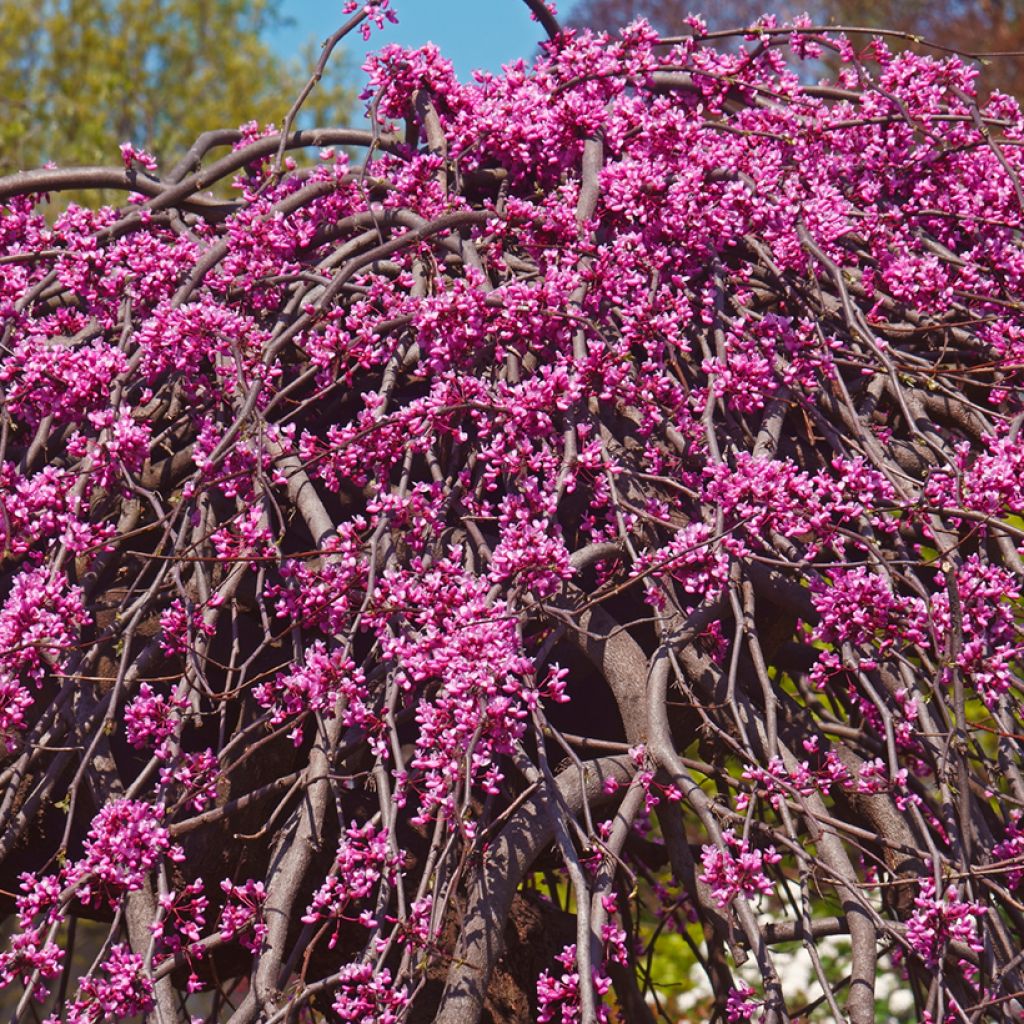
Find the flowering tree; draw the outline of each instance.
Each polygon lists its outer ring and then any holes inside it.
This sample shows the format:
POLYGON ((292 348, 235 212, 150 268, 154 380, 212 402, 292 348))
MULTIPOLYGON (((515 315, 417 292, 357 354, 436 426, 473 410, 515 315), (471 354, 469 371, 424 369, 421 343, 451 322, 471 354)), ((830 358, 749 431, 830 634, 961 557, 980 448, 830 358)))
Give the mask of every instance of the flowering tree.
MULTIPOLYGON (((978 61, 980 89, 997 88, 1020 97, 1024 94, 1024 61, 1020 60, 1024 37, 1024 4, 1019 0, 978 0, 969 3, 941 0, 778 0, 769 7, 780 17, 808 12, 818 26, 868 26, 884 31, 889 44, 894 47, 919 46, 929 52, 952 53, 959 49, 962 55, 978 61)), ((568 9, 568 24, 613 32, 641 16, 666 37, 674 37, 684 30, 686 17, 696 12, 705 17, 711 30, 752 23, 769 6, 759 0, 575 0, 568 9)), ((827 51, 822 56, 828 66, 838 66, 827 51)))
MULTIPOLYGON (((900 973, 923 1021, 1019 1020, 1024 971, 1021 583, 1024 527, 1023 115, 1005 95, 978 101, 971 69, 957 60, 892 54, 881 40, 763 23, 737 48, 692 37, 666 50, 642 21, 616 37, 564 33, 540 2, 531 5, 551 36, 540 59, 461 85, 437 49, 384 47, 369 62, 367 130, 209 132, 170 170, 126 145, 122 167, 32 171, 0 180, 1 425, 0 436, 0 885, 14 918, 0 968, 17 1021, 36 1012, 74 1024, 146 1014, 152 1021, 585 1021, 675 1019, 652 966, 668 939, 688 945, 709 979, 715 1020, 876 1019, 876 977, 900 973), (69 209, 50 227, 38 209, 46 192, 104 186, 128 193, 124 208, 69 209), (806 949, 816 991, 794 992, 778 968, 784 943, 806 949), (789 68, 791 56, 816 61, 823 47, 837 55, 839 80, 810 87, 789 68), (288 151, 319 146, 316 167, 295 172, 288 151), (203 191, 234 175, 237 199, 213 200, 203 191), (101 938, 84 962, 75 945, 99 928, 101 938)), ((384 3, 357 10, 346 28, 387 14, 384 3)))

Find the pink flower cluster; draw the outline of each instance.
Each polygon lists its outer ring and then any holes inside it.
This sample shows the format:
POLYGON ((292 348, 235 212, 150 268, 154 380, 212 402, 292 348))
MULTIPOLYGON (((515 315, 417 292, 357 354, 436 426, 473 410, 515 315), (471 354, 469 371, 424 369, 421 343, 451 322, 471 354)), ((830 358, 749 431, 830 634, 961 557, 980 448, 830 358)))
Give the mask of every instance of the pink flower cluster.
POLYGON ((152 977, 144 970, 144 957, 122 944, 112 946, 107 957, 100 966, 102 973, 92 972, 81 980, 77 997, 67 1009, 68 1024, 95 1024, 102 1020, 122 1020, 148 1012, 154 1006, 152 977))
POLYGON ((119 894, 140 889, 151 869, 165 858, 179 862, 185 858, 182 849, 171 843, 169 833, 161 822, 163 809, 140 801, 121 799, 108 803, 95 817, 86 840, 83 858, 64 867, 65 882, 76 887, 78 898, 84 902, 106 900, 115 905, 119 894))
POLYGON ((978 923, 987 913, 984 904, 962 900, 955 885, 949 885, 941 895, 937 895, 935 880, 925 876, 919 883, 919 895, 914 899, 915 910, 907 922, 906 938, 911 948, 929 967, 936 968, 950 942, 954 941, 962 943, 975 952, 981 952, 985 946, 979 934, 978 923))
MULTIPOLYGON (((576 945, 569 945, 555 958, 565 970, 557 977, 546 971, 541 974, 537 985, 538 1024, 576 1024, 580 1019, 580 979, 576 964, 576 945)), ((598 996, 604 996, 611 988, 610 978, 595 968, 593 980, 594 989, 598 996)), ((609 1024, 611 1017, 609 1008, 602 1003, 598 1005, 597 1019, 602 1024, 609 1024)))
POLYGON ((311 903, 302 919, 306 924, 313 924, 321 920, 332 920, 336 923, 328 946, 334 948, 343 921, 357 921, 365 927, 373 929, 377 924, 370 909, 365 908, 357 913, 353 904, 362 905, 374 891, 382 879, 394 885, 403 857, 391 849, 387 831, 368 823, 362 826, 350 825, 339 843, 333 872, 314 895, 311 903))
POLYGON ((730 990, 727 996, 726 1005, 726 1020, 732 1024, 754 1020, 763 1003, 754 998, 755 990, 750 986, 742 982, 739 986, 730 990))
POLYGON ((1007 826, 1003 840, 994 846, 992 850, 993 859, 1010 862, 1007 868, 1007 881, 1010 889, 1018 889, 1024 880, 1024 830, 1021 826, 1021 818, 1024 817, 1024 812, 1017 810, 1010 812, 1010 820, 1007 826))
POLYGON ((496 582, 512 581, 519 587, 531 591, 539 597, 548 597, 559 589, 562 583, 573 576, 568 551, 557 527, 552 526, 551 517, 534 517, 522 501, 506 502, 499 517, 502 532, 500 544, 495 548, 491 562, 491 578, 496 582))
MULTIPOLYGON (((960 628, 963 633, 963 644, 957 655, 957 665, 988 707, 992 708, 1017 678, 1014 669, 1024 648, 1014 611, 1022 593, 1020 585, 1012 573, 1000 566, 984 563, 975 555, 970 555, 957 570, 955 581, 960 605, 960 628)), ((943 591, 935 595, 932 613, 936 628, 946 633, 953 628, 948 592, 943 591)))
POLYGON ((835 570, 823 581, 812 587, 813 601, 819 618, 811 633, 814 639, 831 646, 820 654, 811 675, 818 687, 824 687, 832 676, 848 667, 872 670, 891 653, 903 650, 907 645, 927 642, 928 610, 921 598, 893 593, 891 582, 886 577, 859 567, 851 570, 835 570), (855 665, 848 665, 839 650, 846 644, 860 655, 855 665))
POLYGON ((237 938, 243 946, 253 952, 258 951, 268 930, 261 913, 267 898, 264 882, 250 879, 239 885, 226 878, 221 883, 221 888, 225 895, 225 902, 221 913, 219 929, 221 938, 226 941, 237 938))
MULTIPOLYGON (((23 929, 10 938, 8 948, 0 954, 0 990, 16 980, 27 986, 36 971, 42 979, 50 979, 59 976, 63 965, 64 950, 55 942, 45 937, 41 928, 34 928, 23 925, 23 929)), ((45 986, 40 986, 35 993, 40 1001, 46 998, 48 991, 45 986)))
POLYGON ((342 649, 328 651, 323 641, 316 641, 308 649, 303 663, 290 672, 254 687, 253 695, 260 705, 271 711, 271 723, 276 725, 288 719, 314 711, 332 718, 340 705, 342 720, 347 724, 370 728, 376 721, 363 672, 342 649))
POLYGON ((747 839, 736 837, 734 830, 729 829, 722 832, 723 848, 713 844, 704 845, 701 859, 703 867, 700 879, 711 887, 711 894, 720 907, 727 907, 737 896, 752 897, 771 894, 775 886, 766 871, 766 867, 780 862, 782 858, 771 844, 763 850, 753 848, 747 839))
POLYGON ((332 1005, 332 1010, 341 1021, 371 1024, 399 1024, 409 1003, 409 996, 404 986, 395 987, 390 969, 384 968, 378 971, 369 963, 346 964, 339 972, 339 984, 332 1005))
POLYGON ((160 751, 166 750, 165 741, 175 735, 179 728, 182 714, 188 707, 187 699, 175 693, 164 695, 156 692, 149 684, 144 682, 139 687, 137 694, 124 710, 126 739, 136 748, 151 746, 160 751))
MULTIPOLYGON (((169 954, 183 953, 190 964, 196 959, 201 959, 205 953, 204 947, 200 944, 201 934, 206 924, 205 913, 209 905, 209 900, 204 894, 204 882, 198 879, 177 892, 169 892, 160 896, 158 901, 161 913, 159 918, 152 926, 153 933, 159 941, 161 947, 169 954)), ((193 969, 188 980, 187 987, 189 992, 197 991, 200 986, 198 977, 193 969)))
MULTIPOLYGON (((420 799, 419 819, 425 819, 439 812, 455 818, 465 782, 493 793, 502 779, 501 757, 523 733, 527 705, 535 698, 523 696, 526 681, 533 678, 533 662, 519 652, 515 617, 504 603, 489 603, 487 578, 469 576, 460 565, 457 551, 428 569, 414 559, 409 571, 385 575, 380 584, 371 621, 387 621, 398 610, 406 625, 401 634, 383 638, 384 653, 396 667, 396 684, 404 691, 417 695, 415 706, 418 735, 410 775, 401 781, 416 789, 420 799)), ((403 789, 398 798, 408 798, 403 789)), ((472 830, 472 821, 463 824, 472 830)))
POLYGON ((25 713, 33 702, 33 692, 26 683, 38 688, 49 671, 60 673, 67 664, 79 631, 89 620, 83 604, 81 588, 69 584, 63 573, 52 573, 43 566, 18 575, 0 610, 0 745, 10 745, 17 732, 25 727, 25 713))

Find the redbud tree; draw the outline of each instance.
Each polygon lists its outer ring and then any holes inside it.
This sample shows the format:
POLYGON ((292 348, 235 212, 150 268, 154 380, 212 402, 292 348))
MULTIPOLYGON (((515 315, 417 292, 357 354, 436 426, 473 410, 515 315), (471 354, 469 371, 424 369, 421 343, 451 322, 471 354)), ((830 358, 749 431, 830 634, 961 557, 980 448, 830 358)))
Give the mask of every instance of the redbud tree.
MULTIPOLYGON (((680 1019, 661 951, 674 943, 707 978, 707 999, 691 1019, 875 1021, 881 980, 897 978, 922 1022, 1017 1021, 1024 982, 1024 682, 1020 670, 1024 521, 1023 114, 1008 96, 977 97, 974 68, 949 54, 894 53, 883 34, 831 34, 807 21, 708 35, 698 21, 666 45, 641 21, 614 37, 564 31, 540 2, 530 4, 549 36, 538 57, 462 84, 437 48, 384 45, 366 64, 367 128, 211 130, 168 169, 126 144, 121 166, 31 170, 0 180, 0 884, 7 920, 0 978, 14 1020, 189 1022, 637 1022, 680 1019), (47 193, 120 188, 125 205, 45 215, 47 193), (796 987, 782 967, 800 948, 812 976, 796 987), (827 52, 839 75, 814 85, 827 52)), ((356 9, 343 32, 390 14, 383 2, 356 9)))

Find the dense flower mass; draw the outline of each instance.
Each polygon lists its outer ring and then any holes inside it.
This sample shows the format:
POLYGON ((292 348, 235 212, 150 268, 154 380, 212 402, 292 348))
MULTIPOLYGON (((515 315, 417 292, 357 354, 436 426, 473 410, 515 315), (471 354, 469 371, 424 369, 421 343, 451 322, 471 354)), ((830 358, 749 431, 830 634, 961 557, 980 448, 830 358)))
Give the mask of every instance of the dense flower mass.
POLYGON ((949 885, 941 898, 937 898, 934 879, 925 877, 921 880, 920 893, 914 900, 915 910, 908 922, 907 929, 908 942, 929 967, 936 967, 947 943, 958 940, 970 950, 978 954, 983 947, 978 934, 977 919, 985 916, 986 910, 983 905, 966 902, 960 899, 955 886, 949 885))
POLYGON ((736 837, 732 830, 726 830, 722 836, 722 849, 712 845, 704 845, 702 856, 703 872, 699 879, 711 887, 711 896, 720 907, 726 907, 736 896, 755 897, 760 894, 770 894, 773 890, 773 884, 765 868, 782 860, 773 846, 764 851, 751 849, 747 840, 736 837))
MULTIPOLYGON (((255 124, 204 134, 173 168, 126 144, 110 168, 43 168, 0 180, 0 897, 15 915, 0 955, 0 988, 17 1020, 213 1022, 640 1021, 677 1015, 660 951, 684 940, 710 981, 698 1019, 784 1023, 809 999, 781 970, 793 942, 810 954, 827 1019, 874 1022, 880 965, 899 964, 921 1020, 1013 1020, 1022 970, 1024 472, 1024 115, 1009 96, 977 96, 974 67, 953 56, 890 46, 883 35, 824 32, 805 19, 708 37, 698 19, 669 41, 638 20, 616 37, 560 30, 548 3, 528 1, 549 37, 535 60, 461 82, 438 48, 383 45, 365 64, 368 128, 278 132, 255 124), (125 205, 48 211, 48 193, 96 187, 124 192, 125 205)), ((348 30, 386 25, 395 12, 386 1, 347 5, 348 30)))

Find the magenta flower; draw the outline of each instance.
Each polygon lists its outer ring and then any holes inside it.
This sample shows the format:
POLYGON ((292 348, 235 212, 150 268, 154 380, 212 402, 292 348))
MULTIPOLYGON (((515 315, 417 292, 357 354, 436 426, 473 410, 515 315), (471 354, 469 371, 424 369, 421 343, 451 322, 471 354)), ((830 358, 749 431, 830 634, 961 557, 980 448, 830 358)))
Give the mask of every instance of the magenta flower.
POLYGON ((772 845, 763 850, 752 848, 747 839, 736 837, 733 830, 725 830, 722 834, 724 850, 715 845, 703 845, 702 862, 704 870, 699 878, 711 887, 711 894, 720 907, 726 907, 739 895, 749 898, 754 896, 771 894, 775 887, 765 870, 766 866, 779 863, 782 858, 772 845))
POLYGON ((961 900, 955 885, 949 885, 941 896, 937 896, 934 879, 925 876, 919 883, 919 895, 913 900, 916 908, 907 923, 906 937, 911 948, 931 968, 937 967, 950 941, 962 942, 977 953, 984 948, 978 929, 979 922, 987 914, 984 905, 961 900))

